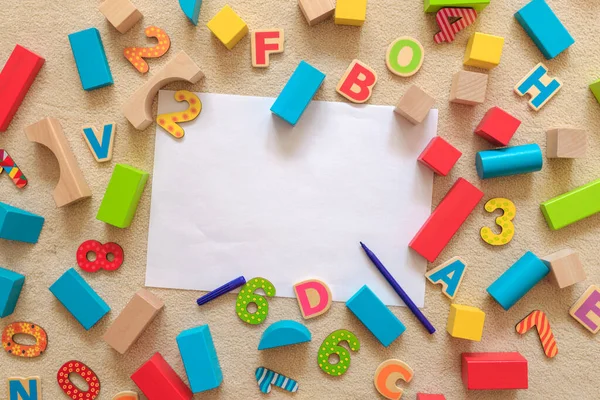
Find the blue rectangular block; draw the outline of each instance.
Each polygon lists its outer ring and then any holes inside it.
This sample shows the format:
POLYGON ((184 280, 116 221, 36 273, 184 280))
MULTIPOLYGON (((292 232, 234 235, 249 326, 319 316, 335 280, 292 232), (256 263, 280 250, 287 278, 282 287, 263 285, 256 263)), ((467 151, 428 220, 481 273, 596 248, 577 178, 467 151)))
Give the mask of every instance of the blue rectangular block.
POLYGON ((110 307, 105 302, 75 270, 71 268, 64 273, 60 278, 51 285, 49 289, 54 295, 77 320, 87 330, 94 326, 104 315, 110 311, 110 307))
POLYGON ((570 46, 575 42, 573 38, 549 6, 544 0, 533 0, 516 13, 515 17, 546 58, 551 59, 555 57, 570 46))
POLYGON ((44 218, 40 216, 12 206, 8 204, 0 202, 0 238, 30 243, 37 243, 44 222, 44 218))
POLYGON ((316 93, 325 78, 325 74, 321 72, 304 61, 301 61, 272 106, 270 111, 290 124, 295 125, 316 93))
POLYGON ((371 290, 366 284, 361 289, 354 294, 345 304, 354 314, 371 332, 386 348, 398 337, 404 332, 406 328, 403 324, 384 304, 371 290))
POLYGON ((182 331, 176 338, 179 349, 190 385, 193 393, 197 393, 213 389, 217 387, 221 384, 223 378, 216 351, 208 325, 203 325, 198 327, 182 331))
POLYGON ((0 318, 8 316, 13 313, 20 295, 23 284, 24 284, 25 276, 7 269, 0 267, 0 318))
POLYGON ((91 90, 111 85, 113 84, 113 80, 100 35, 99 31, 95 28, 88 29, 73 33, 68 35, 71 47, 81 81, 84 90, 91 90))

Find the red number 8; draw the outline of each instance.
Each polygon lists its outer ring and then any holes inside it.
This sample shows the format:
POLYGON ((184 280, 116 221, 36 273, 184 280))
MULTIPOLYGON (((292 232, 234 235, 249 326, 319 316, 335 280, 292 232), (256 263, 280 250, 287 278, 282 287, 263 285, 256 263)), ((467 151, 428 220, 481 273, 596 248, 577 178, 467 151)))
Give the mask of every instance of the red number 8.
POLYGON ((122 265, 124 258, 124 253, 122 247, 114 242, 103 244, 95 240, 87 240, 80 245, 76 254, 78 266, 86 272, 96 272, 101 269, 109 271, 113 271, 117 269, 122 265), (90 260, 87 256, 91 253, 95 254, 95 260, 90 260), (108 259, 109 255, 112 255, 112 260, 108 259))

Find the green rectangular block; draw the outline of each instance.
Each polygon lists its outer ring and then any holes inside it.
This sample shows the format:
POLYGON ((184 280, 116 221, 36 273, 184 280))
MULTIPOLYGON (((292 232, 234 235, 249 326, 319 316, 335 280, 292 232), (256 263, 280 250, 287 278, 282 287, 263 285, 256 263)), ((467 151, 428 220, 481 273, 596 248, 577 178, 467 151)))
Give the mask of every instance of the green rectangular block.
POLYGON ((149 176, 147 172, 142 171, 125 164, 116 164, 113 173, 96 217, 99 220, 114 226, 121 228, 125 228, 129 227, 134 216, 141 196, 149 176))
POLYGON ((557 230, 585 218, 600 212, 600 179, 592 182, 544 202, 540 206, 543 214, 549 226, 553 230, 557 230))
POLYGON ((436 12, 442 8, 450 7, 473 8, 478 12, 479 12, 486 8, 489 4, 491 0, 424 0, 424 12, 429 13, 436 12))
POLYGON ((589 86, 597 101, 600 103, 600 79, 594 82, 589 86))

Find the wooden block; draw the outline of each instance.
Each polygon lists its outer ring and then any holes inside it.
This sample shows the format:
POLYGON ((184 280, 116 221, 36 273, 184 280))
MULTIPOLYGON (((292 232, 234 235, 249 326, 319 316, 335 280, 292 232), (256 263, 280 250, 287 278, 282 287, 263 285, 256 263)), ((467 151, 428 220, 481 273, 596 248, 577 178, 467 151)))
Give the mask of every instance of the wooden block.
POLYGON ((100 382, 98 376, 86 365, 79 361, 72 360, 65 363, 59 370, 57 374, 57 382, 64 393, 73 400, 78 400, 85 399, 94 400, 99 395, 100 389, 100 382), (85 380, 88 385, 88 389, 84 391, 83 389, 77 387, 70 379, 70 374, 76 374, 85 380))
POLYGON ((589 87, 599 104, 600 102, 600 79, 598 79, 590 84, 589 87))
POLYGON ((58 162, 60 174, 58 182, 53 192, 53 196, 57 207, 62 207, 83 199, 91 197, 92 193, 78 165, 66 138, 59 121, 54 118, 45 118, 25 128, 25 132, 29 141, 41 144, 48 148, 55 156, 58 162))
POLYGON ((2 345, 4 350, 8 353, 18 357, 27 358, 33 358, 41 356, 46 350, 48 342, 48 336, 44 329, 38 325, 28 322, 13 322, 5 327, 2 333, 2 345), (15 340, 15 335, 29 336, 34 340, 35 344, 28 344, 20 343, 15 340))
POLYGON ((485 204, 484 208, 487 212, 492 213, 499 209, 503 210, 503 214, 495 218, 496 223, 500 228, 500 233, 496 234, 492 229, 486 226, 481 228, 480 233, 481 238, 487 243, 494 246, 499 246, 504 245, 510 242, 514 236, 515 232, 514 224, 512 222, 516 215, 516 207, 512 201, 504 198, 492 198, 485 204))
POLYGON ((522 145, 502 148, 489 150, 483 150, 476 153, 476 170, 480 179, 485 179, 522 174, 540 171, 543 166, 543 157, 541 149, 536 143, 522 145))
POLYGON ((452 337, 476 341, 481 341, 484 327, 485 317, 485 313, 479 308, 469 306, 456 304, 451 304, 450 309, 447 326, 447 331, 452 337))
POLYGON ((492 69, 499 65, 502 53, 504 38, 502 37, 476 32, 470 38, 468 42, 463 63, 464 65, 476 67, 484 69, 492 69))
POLYGON ((290 124, 295 125, 316 93, 325 78, 325 74, 304 61, 301 61, 277 98, 271 107, 270 111, 290 124))
POLYGON ((479 12, 486 8, 489 4, 491 0, 424 0, 424 12, 429 13, 433 13, 438 11, 442 8, 449 7, 455 7, 472 8, 479 12))
POLYGON ((125 228, 129 227, 135 214, 140 199, 149 176, 148 173, 125 164, 116 164, 96 217, 99 220, 111 225, 121 228, 125 228))
POLYGON ((78 321, 86 330, 90 329, 105 315, 110 311, 110 307, 106 303, 91 287, 77 272, 74 268, 70 268, 50 286, 49 290, 78 321))
POLYGON ((548 358, 552 358, 556 356, 558 352, 556 341, 551 329, 548 319, 545 313, 539 310, 534 310, 516 325, 515 330, 520 334, 524 334, 535 326, 545 354, 548 358))
POLYGON ((388 68, 393 74, 404 77, 408 77, 414 75, 421 68, 424 58, 425 52, 423 47, 419 41, 411 37, 404 36, 397 39, 391 43, 386 52, 386 64, 388 68))
POLYGON ((316 317, 325 313, 330 309, 332 302, 332 295, 328 285, 319 280, 311 279, 294 284, 294 290, 303 319, 308 319, 316 317))
POLYGON ((562 86, 562 82, 556 78, 550 78, 547 67, 544 64, 540 63, 535 67, 515 86, 514 90, 519 96, 530 95, 529 105, 533 110, 537 111, 543 107, 558 92, 562 86))
POLYGON ((45 62, 44 58, 29 50, 17 44, 9 57, 0 74, 0 132, 5 132, 33 82, 45 62))
POLYGON ((123 391, 114 396, 112 400, 139 400, 138 394, 136 392, 128 391, 123 391))
POLYGON ((17 377, 9 377, 7 380, 7 390, 8 400, 42 400, 41 378, 37 376, 34 376, 25 378, 17 377))
POLYGON ((298 4, 309 25, 312 26, 321 22, 333 16, 335 9, 335 0, 298 0, 298 4))
POLYGON ((445 396, 440 394, 429 394, 417 393, 417 400, 446 400, 445 396))
POLYGON ((284 33, 283 29, 265 29, 261 30, 256 30, 251 33, 251 49, 252 67, 268 67, 270 64, 270 54, 281 53, 284 51, 284 33))
POLYGON ((551 270, 551 275, 554 281, 561 289, 586 280, 586 274, 577 252, 568 248, 556 252, 541 258, 541 259, 551 270))
POLYGON ((570 309, 569 314, 588 330, 594 334, 598 333, 600 330, 600 288, 592 284, 576 302, 570 309))
POLYGON ((271 392, 271 386, 273 385, 282 389, 288 392, 294 393, 298 391, 299 386, 296 381, 286 376, 273 371, 269 369, 263 367, 259 367, 255 372, 255 376, 260 390, 262 393, 267 394, 271 392))
POLYGON ((387 347, 403 333, 406 329, 402 322, 398 319, 372 291, 367 285, 365 285, 355 293, 346 303, 347 308, 359 319, 380 342, 383 346, 387 347))
POLYGON ((242 19, 229 5, 225 5, 207 24, 207 26, 214 35, 224 44, 227 49, 231 50, 248 32, 248 26, 242 19))
POLYGON ((475 134, 480 136, 496 146, 507 146, 522 122, 499 107, 493 107, 488 110, 475 130, 475 134))
POLYGON ((558 129, 553 129, 546 132, 546 156, 549 158, 581 158, 586 156, 586 154, 588 143, 588 135, 585 130, 579 129, 560 128, 558 129))
POLYGON ((92 154, 97 162, 106 162, 111 160, 113 152, 115 134, 116 134, 116 123, 111 123, 103 126, 102 132, 98 131, 92 126, 86 126, 82 128, 82 135, 92 154))
POLYGON ((176 339, 180 353, 193 394, 206 391, 219 387, 223 378, 216 351, 208 324, 189 329, 181 332, 176 339))
POLYGON ((461 152, 441 137, 435 136, 429 143, 418 158, 418 161, 425 165, 439 175, 446 176, 450 171, 462 155, 461 152))
POLYGON ((356 335, 347 330, 340 329, 333 332, 325 338, 319 349, 317 358, 318 364, 322 371, 333 376, 340 376, 346 373, 350 366, 351 359, 350 352, 344 347, 339 345, 342 342, 347 342, 350 351, 360 351, 360 342, 356 335), (329 358, 332 354, 336 354, 339 358, 339 362, 332 364, 329 362, 329 358))
POLYGON ((262 350, 286 346, 307 342, 311 340, 311 332, 302 324, 292 320, 280 320, 270 325, 263 333, 257 349, 262 350))
POLYGON ((374 70, 359 60, 356 59, 352 61, 337 85, 336 90, 342 96, 354 103, 364 103, 371 97, 373 88, 377 81, 377 76, 374 70))
POLYGON ((149 67, 145 59, 148 58, 158 58, 164 55, 169 50, 171 42, 170 43, 170 38, 164 30, 155 26, 150 26, 145 29, 145 35, 149 38, 154 38, 158 41, 153 47, 128 47, 124 49, 123 54, 126 59, 141 73, 144 74, 149 71, 149 67))
POLYGON ((202 102, 196 94, 186 90, 179 90, 174 93, 174 97, 176 101, 180 102, 184 101, 188 103, 188 108, 183 111, 178 111, 167 113, 157 115, 156 120, 158 125, 178 140, 185 136, 185 130, 178 124, 194 120, 200 113, 202 109, 202 102))
POLYGON ((528 362, 519 352, 508 352, 506 353, 462 353, 461 357, 462 363, 462 380, 468 390, 495 390, 528 389, 528 362))
POLYGON ((366 18, 367 4, 367 0, 337 0, 335 8, 335 24, 339 25, 362 26, 364 23, 366 18))
POLYGON ((374 376, 374 384, 378 392, 387 399, 396 400, 401 398, 404 391, 395 384, 399 380, 409 383, 414 375, 412 368, 402 361, 395 359, 391 359, 383 362, 378 366, 374 376))
POLYGON ((0 149, 0 175, 6 169, 7 174, 18 188, 22 188, 26 186, 28 182, 27 178, 25 176, 9 154, 4 149, 0 149))
POLYGON ((442 287, 442 291, 449 299, 454 299, 459 288, 462 282, 462 280, 466 271, 467 265, 460 257, 455 257, 451 259, 433 269, 426 272, 425 276, 432 284, 440 284, 442 287))
POLYGON ((548 225, 553 230, 557 230, 600 212, 600 204, 597 200, 600 195, 600 179, 598 179, 568 192, 541 203, 540 207, 548 225))
POLYGON ((550 269, 533 253, 528 251, 488 287, 487 291, 505 310, 509 309, 549 273, 550 269))
POLYGON ((135 5, 128 0, 106 0, 99 5, 99 10, 117 31, 123 34, 130 30, 143 16, 141 12, 135 7, 135 5))
POLYGON ((427 116, 435 101, 436 100, 416 85, 411 85, 405 93, 400 99, 395 108, 394 111, 405 118, 413 124, 419 124, 423 122, 427 116))
POLYGON ((88 28, 88 29, 73 33, 68 35, 71 48, 75 61, 83 89, 88 91, 108 86, 113 84, 113 79, 99 31, 95 28, 88 28))
POLYGON ((546 2, 545 0, 532 0, 514 15, 517 20, 536 45, 547 59, 552 59, 576 42, 546 2))
POLYGON ((463 178, 459 178, 411 241, 409 247, 425 258, 430 262, 434 261, 480 201, 484 193, 463 178))
POLYGON ((450 102, 469 105, 474 105, 483 103, 485 101, 488 81, 488 75, 469 71, 459 71, 454 75, 451 88, 450 97, 450 102))
POLYGON ((37 243, 40 234, 45 220, 40 216, 12 206, 8 204, 0 202, 0 239, 19 241, 29 243, 37 243))
POLYGON ((173 400, 191 400, 194 395, 172 368, 164 359, 161 354, 157 352, 150 359, 131 375, 131 378, 149 400, 162 400, 166 399, 173 400))
POLYGON ((477 12, 472 8, 461 8, 451 7, 449 8, 441 8, 436 14, 436 22, 440 30, 439 32, 434 35, 434 41, 439 44, 445 42, 450 43, 454 41, 456 34, 472 24, 473 24, 477 17, 477 12))
POLYGON ((103 337, 104 341, 108 343, 115 350, 122 354, 126 353, 162 309, 164 305, 163 301, 146 289, 143 288, 137 291, 132 298, 107 330, 103 337))
POLYGON ((199 17, 200 9, 202 4, 202 0, 179 0, 179 5, 183 12, 186 16, 193 24, 197 26, 199 17))
POLYGON ((205 76, 194 62, 184 51, 180 51, 175 57, 168 61, 166 65, 154 75, 130 97, 124 105, 122 109, 125 116, 134 127, 135 129, 142 130, 148 127, 153 122, 152 113, 152 107, 153 99, 161 88, 169 83, 182 80, 192 83, 197 83, 205 76))
POLYGON ((269 308, 268 301, 262 295, 254 293, 257 290, 262 289, 268 298, 275 296, 276 290, 272 283, 266 279, 260 277, 256 277, 249 280, 241 289, 236 300, 236 313, 241 320, 252 325, 257 325, 262 323, 268 316, 269 308), (256 311, 253 313, 248 312, 248 306, 253 303, 256 307, 256 311))
POLYGON ((13 313, 20 295, 24 282, 25 276, 16 272, 0 267, 0 318, 7 317, 13 313))

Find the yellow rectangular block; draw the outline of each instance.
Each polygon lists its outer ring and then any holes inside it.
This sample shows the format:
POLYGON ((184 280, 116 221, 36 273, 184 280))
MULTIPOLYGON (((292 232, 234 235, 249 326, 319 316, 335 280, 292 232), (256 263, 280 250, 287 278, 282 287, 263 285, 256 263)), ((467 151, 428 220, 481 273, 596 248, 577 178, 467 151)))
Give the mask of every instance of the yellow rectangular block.
POLYGON ((335 24, 340 25, 362 26, 364 23, 366 18, 367 0, 337 0, 335 10, 335 24))
POLYGON ((497 66, 500 62, 504 42, 504 38, 487 34, 476 32, 469 39, 466 50, 463 64, 466 65, 486 69, 491 69, 497 66))
POLYGON ((452 336, 456 338, 460 338, 475 341, 481 341, 485 319, 485 313, 478 308, 464 305, 452 304, 450 310, 447 326, 447 332, 452 336))
POLYGON ((216 37, 230 50, 248 33, 248 26, 235 12, 229 5, 225 5, 207 24, 207 26, 216 37))

